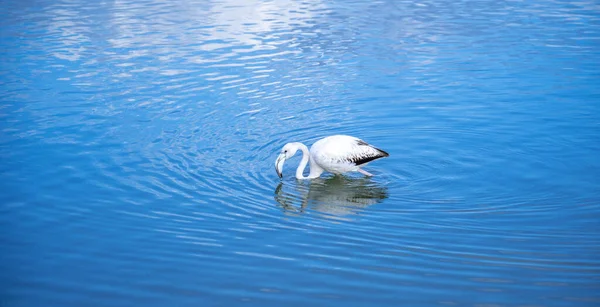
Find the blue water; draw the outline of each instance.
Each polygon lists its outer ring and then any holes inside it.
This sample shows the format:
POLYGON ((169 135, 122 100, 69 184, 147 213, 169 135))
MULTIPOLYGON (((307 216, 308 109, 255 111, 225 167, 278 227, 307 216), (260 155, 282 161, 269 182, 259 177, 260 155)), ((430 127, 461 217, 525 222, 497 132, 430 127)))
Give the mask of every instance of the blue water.
POLYGON ((125 0, 100 2, 76 0, 1 1, 0 30, 0 306, 591 306, 600 306, 600 8, 596 1, 325 1, 255 0, 189 1, 125 0), (299 182, 293 176, 299 157, 286 162, 282 183, 274 171, 274 161, 283 144, 298 140, 308 145, 330 134, 351 134, 389 152, 391 157, 373 162, 365 168, 377 176, 369 179, 357 174, 299 182))

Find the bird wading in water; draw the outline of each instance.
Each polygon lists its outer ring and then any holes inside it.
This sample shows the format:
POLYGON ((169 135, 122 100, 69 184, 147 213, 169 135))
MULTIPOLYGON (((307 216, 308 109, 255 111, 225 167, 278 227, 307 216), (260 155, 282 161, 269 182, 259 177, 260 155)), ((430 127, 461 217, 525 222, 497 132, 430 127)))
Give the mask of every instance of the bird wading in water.
POLYGON ((295 155, 298 150, 302 151, 302 159, 296 171, 296 179, 312 179, 317 178, 325 171, 335 174, 341 174, 349 172, 356 171, 368 176, 374 176, 361 168, 370 162, 377 159, 390 156, 388 153, 371 145, 360 139, 355 137, 344 135, 336 135, 323 138, 314 143, 309 151, 308 147, 301 143, 295 142, 286 144, 282 149, 275 163, 276 172, 281 179, 284 162, 295 155), (310 163, 310 170, 309 174, 306 178, 303 173, 307 163, 310 163))

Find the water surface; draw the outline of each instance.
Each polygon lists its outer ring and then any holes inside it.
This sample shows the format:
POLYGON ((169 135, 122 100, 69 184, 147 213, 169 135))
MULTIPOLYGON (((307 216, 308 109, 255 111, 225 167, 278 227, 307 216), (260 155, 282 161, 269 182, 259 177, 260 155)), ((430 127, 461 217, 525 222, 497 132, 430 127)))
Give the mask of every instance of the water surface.
POLYGON ((30 2, 4 1, 0 25, 0 179, 1 306, 217 306, 250 305, 377 306, 600 306, 600 104, 600 7, 593 1, 256 1, 120 1, 43 0, 30 2), (281 183, 274 170, 274 160, 284 143, 298 140, 308 145, 329 134, 352 134, 389 152, 391 157, 371 163, 366 169, 376 177, 353 175, 300 182, 292 177, 300 157, 287 161, 281 183))

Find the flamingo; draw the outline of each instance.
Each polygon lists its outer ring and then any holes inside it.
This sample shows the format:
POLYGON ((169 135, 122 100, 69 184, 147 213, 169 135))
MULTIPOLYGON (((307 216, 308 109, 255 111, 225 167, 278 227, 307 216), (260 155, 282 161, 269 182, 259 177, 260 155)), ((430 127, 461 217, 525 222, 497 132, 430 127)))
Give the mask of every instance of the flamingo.
POLYGON ((296 171, 296 179, 311 179, 318 178, 325 171, 335 174, 341 174, 349 172, 356 171, 366 176, 372 176, 374 175, 362 169, 368 163, 379 158, 388 157, 388 153, 371 145, 360 139, 355 137, 344 135, 333 135, 319 140, 312 145, 310 152, 307 146, 299 142, 294 142, 286 144, 282 149, 275 163, 276 172, 281 179, 283 177, 282 173, 284 162, 295 155, 298 150, 302 151, 302 159, 296 171), (306 178, 303 174, 304 170, 310 161, 310 172, 306 178))

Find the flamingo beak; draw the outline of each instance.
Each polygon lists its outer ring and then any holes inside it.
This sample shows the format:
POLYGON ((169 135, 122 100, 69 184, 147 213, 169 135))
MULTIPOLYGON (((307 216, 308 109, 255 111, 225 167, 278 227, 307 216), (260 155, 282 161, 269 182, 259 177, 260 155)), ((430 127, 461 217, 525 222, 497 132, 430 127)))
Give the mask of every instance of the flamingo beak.
POLYGON ((283 153, 279 155, 275 163, 275 168, 277 173, 280 178, 282 178, 282 172, 284 163, 286 159, 285 153, 284 155, 283 153))

